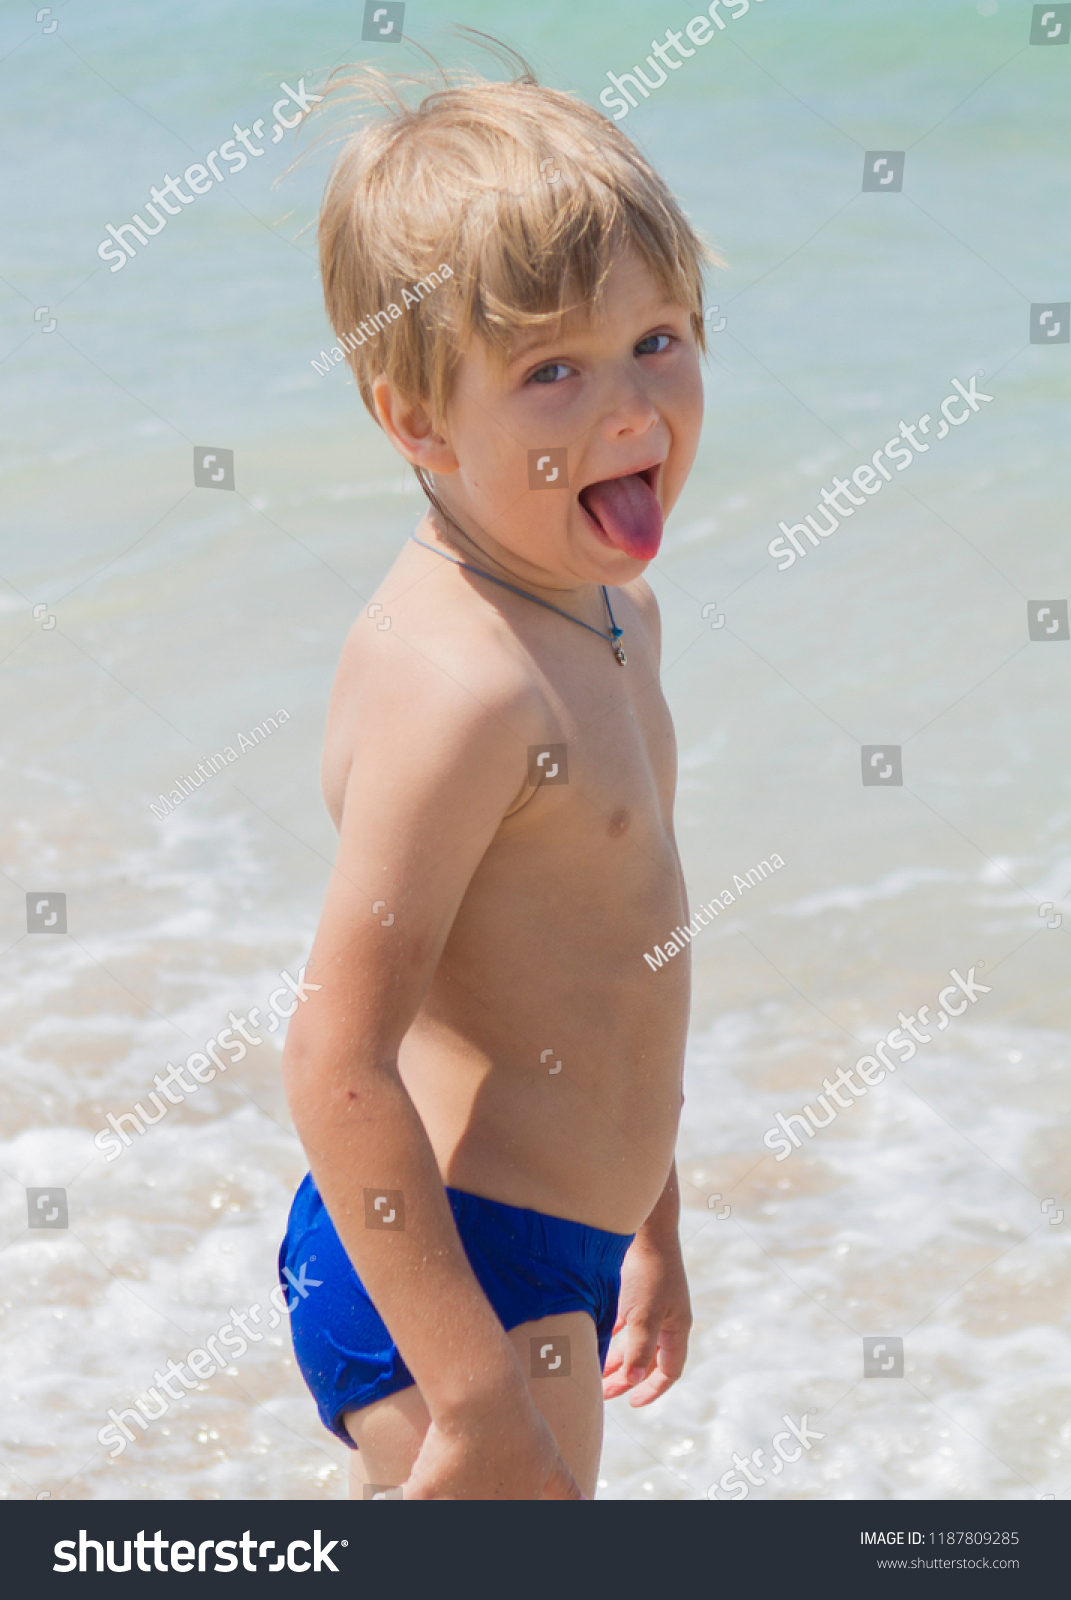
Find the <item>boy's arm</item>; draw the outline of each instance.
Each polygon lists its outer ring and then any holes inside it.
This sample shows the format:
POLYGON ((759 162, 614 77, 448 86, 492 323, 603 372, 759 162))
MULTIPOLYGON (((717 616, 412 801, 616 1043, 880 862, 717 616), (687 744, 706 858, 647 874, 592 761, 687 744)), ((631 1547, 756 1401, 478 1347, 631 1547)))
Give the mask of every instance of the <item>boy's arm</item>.
POLYGON ((680 1376, 686 1360, 688 1336, 692 1318, 687 1280, 680 1251, 678 1229, 680 1205, 676 1166, 674 1162, 661 1197, 633 1240, 622 1265, 622 1282, 615 1336, 604 1370, 604 1397, 611 1400, 629 1391, 629 1405, 640 1408, 662 1395, 680 1376))
POLYGON ((316 1182, 344 1246, 427 1403, 433 1422, 406 1490, 417 1498, 577 1498, 579 1493, 536 1406, 512 1347, 472 1272, 460 1242, 428 1136, 397 1071, 398 1049, 432 977, 465 889, 506 812, 526 786, 527 723, 534 712, 524 683, 503 687, 499 662, 492 682, 469 660, 436 667, 400 640, 362 639, 360 629, 348 646, 337 710, 353 749, 336 861, 310 963, 310 976, 323 986, 292 1019, 283 1063, 288 1100, 316 1182), (404 1230, 366 1226, 366 1191, 402 1191, 404 1230))

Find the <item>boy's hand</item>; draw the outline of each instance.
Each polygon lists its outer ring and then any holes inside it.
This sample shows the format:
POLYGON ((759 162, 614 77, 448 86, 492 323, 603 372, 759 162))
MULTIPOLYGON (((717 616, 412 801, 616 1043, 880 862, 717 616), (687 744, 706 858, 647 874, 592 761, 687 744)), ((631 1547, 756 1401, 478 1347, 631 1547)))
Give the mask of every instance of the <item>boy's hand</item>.
POLYGON ((606 1401, 629 1391, 630 1407, 643 1407, 662 1395, 681 1375, 685 1362, 692 1316, 686 1276, 677 1240, 657 1245, 639 1234, 624 1257, 618 1315, 604 1373, 603 1390, 606 1401))
POLYGON ((524 1389, 494 1404, 446 1424, 432 1420, 403 1491, 403 1499, 499 1500, 582 1499, 581 1492, 561 1456, 550 1428, 524 1389))

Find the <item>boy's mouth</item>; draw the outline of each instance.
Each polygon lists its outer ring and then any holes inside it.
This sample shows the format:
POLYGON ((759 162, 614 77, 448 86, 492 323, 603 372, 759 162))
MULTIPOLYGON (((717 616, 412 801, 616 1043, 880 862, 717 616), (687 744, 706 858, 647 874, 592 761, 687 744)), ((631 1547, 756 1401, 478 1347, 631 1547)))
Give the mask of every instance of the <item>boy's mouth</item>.
POLYGON ((649 561, 658 553, 663 532, 663 516, 655 491, 661 463, 657 463, 641 471, 625 474, 587 485, 579 492, 578 501, 589 522, 604 542, 637 560, 649 561))

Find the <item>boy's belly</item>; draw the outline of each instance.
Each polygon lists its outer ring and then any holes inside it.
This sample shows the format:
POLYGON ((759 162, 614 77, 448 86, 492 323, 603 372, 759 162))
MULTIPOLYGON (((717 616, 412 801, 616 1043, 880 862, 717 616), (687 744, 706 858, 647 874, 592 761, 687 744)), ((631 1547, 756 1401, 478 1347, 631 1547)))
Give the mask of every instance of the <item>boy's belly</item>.
POLYGON ((643 958, 683 914, 678 891, 663 880, 651 886, 639 917, 583 915, 566 888, 555 896, 555 913, 523 918, 514 897, 512 925, 487 926, 477 906, 456 925, 424 1005, 403 1043, 399 1069, 427 1129, 446 1184, 498 1201, 569 1218, 610 1232, 631 1233, 647 1218, 663 1189, 673 1155, 681 1105, 681 1074, 689 1004, 688 952, 653 972, 643 958))

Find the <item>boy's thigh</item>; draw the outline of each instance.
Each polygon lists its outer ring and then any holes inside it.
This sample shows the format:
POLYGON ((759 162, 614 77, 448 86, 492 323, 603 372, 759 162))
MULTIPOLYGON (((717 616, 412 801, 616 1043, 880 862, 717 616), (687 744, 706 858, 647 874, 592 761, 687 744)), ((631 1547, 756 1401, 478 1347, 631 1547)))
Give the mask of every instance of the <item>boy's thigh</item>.
POLYGON ((400 1486, 408 1477, 431 1419, 419 1390, 413 1385, 359 1410, 346 1413, 343 1420, 350 1435, 357 1447, 351 1454, 350 1473, 350 1499, 367 1498, 366 1486, 372 1485, 372 1493, 400 1486))
POLYGON ((545 1418, 583 1494, 594 1499, 603 1435, 602 1375, 595 1324, 585 1312, 571 1312, 518 1326, 509 1335, 526 1375, 533 1400, 545 1418))
MULTIPOLYGON (((571 1312, 520 1325, 507 1335, 517 1352, 534 1401, 553 1432, 562 1455, 585 1495, 594 1498, 602 1440, 602 1377, 594 1322, 585 1312, 571 1312)), ((419 1390, 413 1386, 344 1417, 347 1428, 358 1448, 351 1461, 351 1498, 365 1498, 365 1485, 398 1486, 408 1477, 431 1419, 419 1390)))

